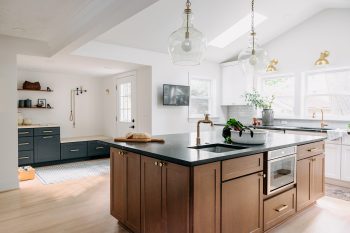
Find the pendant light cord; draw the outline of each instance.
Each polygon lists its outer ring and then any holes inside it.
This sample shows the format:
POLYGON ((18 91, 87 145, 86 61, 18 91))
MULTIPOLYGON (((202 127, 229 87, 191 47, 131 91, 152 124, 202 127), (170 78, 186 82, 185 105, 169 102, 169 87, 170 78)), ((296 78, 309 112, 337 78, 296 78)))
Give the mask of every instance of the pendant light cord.
POLYGON ((185 11, 186 15, 186 29, 185 38, 188 39, 189 37, 189 16, 191 12, 190 6, 191 8, 191 2, 188 0, 186 2, 186 7, 185 11))
POLYGON ((253 45, 252 51, 252 55, 255 55, 255 34, 256 36, 255 29, 254 17, 255 15, 254 11, 255 9, 255 0, 252 0, 251 9, 251 33, 253 41, 252 42, 252 47, 253 45))

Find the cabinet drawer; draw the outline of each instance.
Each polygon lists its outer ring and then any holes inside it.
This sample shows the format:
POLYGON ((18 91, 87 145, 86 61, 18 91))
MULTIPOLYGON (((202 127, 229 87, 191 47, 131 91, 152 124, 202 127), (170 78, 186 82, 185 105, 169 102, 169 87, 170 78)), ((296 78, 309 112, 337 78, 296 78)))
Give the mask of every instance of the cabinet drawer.
POLYGON ((107 155, 109 154, 109 146, 106 145, 97 141, 89 141, 88 144, 88 156, 92 156, 107 155))
POLYGON ((33 137, 22 137, 18 139, 18 151, 26 151, 33 150, 33 137))
POLYGON ((324 152, 324 141, 320 141, 322 142, 317 142, 304 145, 298 146, 297 151, 297 160, 299 160, 314 156, 319 154, 323 154, 324 152))
POLYGON ((18 129, 18 137, 32 137, 33 135, 33 129, 29 129, 25 128, 26 129, 18 129))
POLYGON ((87 155, 87 142, 75 142, 71 143, 62 143, 61 146, 61 159, 70 159, 86 157, 87 155))
POLYGON ((25 165, 29 165, 33 163, 34 163, 33 151, 20 151, 18 154, 18 165, 21 166, 25 165))
POLYGON ((231 179, 249 174, 261 171, 263 170, 263 154, 255 154, 257 155, 253 155, 234 159, 228 160, 222 162, 222 181, 228 180, 231 179))
POLYGON ((48 127, 44 128, 35 128, 34 131, 34 136, 38 136, 53 135, 59 135, 60 133, 60 128, 58 127, 48 127))
POLYGON ((280 223, 296 212, 296 189, 294 188, 290 190, 280 194, 272 198, 265 201, 264 202, 264 231, 265 231, 280 223))

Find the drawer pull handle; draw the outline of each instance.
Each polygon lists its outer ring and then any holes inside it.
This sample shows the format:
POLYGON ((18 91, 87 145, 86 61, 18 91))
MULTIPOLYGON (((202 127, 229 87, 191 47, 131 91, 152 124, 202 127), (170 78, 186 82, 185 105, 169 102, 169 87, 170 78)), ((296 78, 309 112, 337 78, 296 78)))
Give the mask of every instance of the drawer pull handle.
POLYGON ((258 176, 265 178, 266 178, 266 174, 262 173, 258 173, 258 176))
POLYGON ((96 150, 103 149, 105 148, 103 147, 96 147, 96 150))
POLYGON ((19 135, 29 134, 31 132, 25 131, 27 132, 19 132, 19 135))
POLYGON ((25 159, 29 159, 29 157, 20 157, 17 159, 21 160, 25 159))
POLYGON ((43 139, 50 139, 54 137, 52 136, 45 136, 47 137, 43 137, 43 139))
POLYGON ((276 209, 275 210, 275 211, 280 212, 288 208, 288 205, 282 205, 282 206, 276 209))
POLYGON ((29 143, 21 143, 17 145, 22 146, 23 146, 31 144, 29 143))
POLYGON ((307 150, 309 152, 314 152, 318 150, 318 148, 312 148, 307 150))
POLYGON ((74 149, 70 150, 70 152, 77 152, 81 150, 78 149, 74 149))
POLYGON ((43 133, 53 133, 53 131, 49 130, 47 131, 43 131, 43 133))

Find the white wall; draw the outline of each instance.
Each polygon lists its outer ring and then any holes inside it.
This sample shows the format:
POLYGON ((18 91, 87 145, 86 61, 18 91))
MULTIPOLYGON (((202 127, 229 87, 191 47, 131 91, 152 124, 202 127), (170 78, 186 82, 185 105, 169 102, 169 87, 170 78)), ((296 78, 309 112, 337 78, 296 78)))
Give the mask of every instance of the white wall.
POLYGON ((216 81, 217 93, 216 110, 218 118, 215 120, 221 121, 225 118, 223 110, 220 105, 221 70, 219 64, 208 62, 203 62, 200 66, 188 67, 183 67, 172 65, 169 55, 161 53, 109 44, 93 41, 83 46, 74 52, 74 54, 85 56, 122 61, 151 66, 152 68, 152 126, 152 134, 157 134, 180 133, 193 131, 193 121, 188 119, 188 107, 179 107, 163 106, 162 101, 162 88, 163 84, 179 84, 188 85, 188 72, 191 76, 209 78, 216 81))
POLYGON ((102 77, 94 77, 80 76, 61 73, 55 73, 38 71, 18 70, 18 88, 22 87, 23 82, 27 80, 33 82, 39 81, 44 90, 48 85, 54 92, 48 93, 21 91, 18 94, 18 99, 31 99, 33 105, 37 104, 37 99, 46 99, 47 101, 54 109, 49 110, 33 109, 21 109, 21 112, 24 118, 31 118, 34 124, 58 124, 61 128, 61 138, 99 135, 103 135, 103 114, 101 114, 103 107, 103 96, 104 92, 102 86, 102 77), (74 129, 72 123, 69 119, 70 113, 70 91, 81 86, 88 91, 87 92, 76 97, 76 126, 74 129))
POLYGON ((17 165, 18 167, 18 145, 17 122, 17 110, 16 105, 17 97, 17 93, 16 89, 17 85, 17 73, 16 54, 40 55, 43 56, 47 54, 47 46, 38 42, 32 41, 33 40, 20 39, 4 36, 0 36, 0 117, 0 146, 1 150, 0 155, 0 192, 12 189, 18 188, 17 165))
POLYGON ((293 72, 299 73, 305 71, 315 69, 314 63, 319 57, 320 53, 326 50, 330 50, 330 55, 329 59, 331 66, 350 66, 350 61, 349 57, 350 51, 350 45, 349 47, 350 35, 349 25, 350 19, 350 9, 328 9, 318 14, 291 30, 273 40, 264 46, 268 51, 271 58, 277 58, 279 61, 278 67, 279 71, 284 73, 293 72))
POLYGON ((135 124, 138 131, 152 133, 152 110, 151 106, 152 98, 152 69, 149 67, 145 67, 134 71, 115 75, 103 78, 103 85, 104 93, 103 100, 104 106, 103 112, 104 118, 104 135, 112 137, 116 137, 116 124, 117 106, 116 83, 116 79, 124 76, 128 74, 135 74, 137 86, 136 84, 137 99, 136 114, 135 118, 136 118, 135 124), (105 92, 108 88, 109 93, 105 92))

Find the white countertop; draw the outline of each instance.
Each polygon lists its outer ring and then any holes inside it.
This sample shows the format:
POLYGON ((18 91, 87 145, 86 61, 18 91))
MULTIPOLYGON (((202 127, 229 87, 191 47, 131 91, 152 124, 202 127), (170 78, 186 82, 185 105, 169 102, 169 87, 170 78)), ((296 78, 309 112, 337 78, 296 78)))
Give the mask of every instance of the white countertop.
POLYGON ((33 124, 31 125, 18 125, 18 129, 34 128, 38 128, 53 127, 60 127, 59 125, 55 124, 33 124))
POLYGON ((99 135, 96 136, 92 136, 78 137, 62 138, 61 139, 61 143, 80 142, 85 141, 105 140, 111 139, 113 138, 105 136, 99 135))

